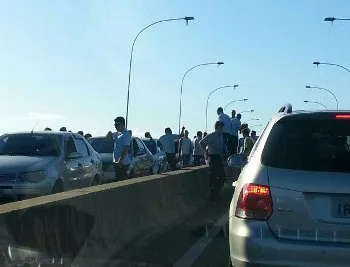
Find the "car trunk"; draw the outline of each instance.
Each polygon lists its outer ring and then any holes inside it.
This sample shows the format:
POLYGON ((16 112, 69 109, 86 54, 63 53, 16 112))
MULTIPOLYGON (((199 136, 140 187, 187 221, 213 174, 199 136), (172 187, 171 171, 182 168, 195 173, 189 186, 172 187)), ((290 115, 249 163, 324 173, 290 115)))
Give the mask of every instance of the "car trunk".
POLYGON ((268 168, 268 175, 273 205, 273 212, 268 221, 268 225, 277 237, 285 239, 319 242, 350 243, 350 139, 350 120, 333 120, 321 118, 313 119, 309 117, 298 120, 288 120, 277 123, 276 128, 272 130, 263 153, 262 161, 268 168))

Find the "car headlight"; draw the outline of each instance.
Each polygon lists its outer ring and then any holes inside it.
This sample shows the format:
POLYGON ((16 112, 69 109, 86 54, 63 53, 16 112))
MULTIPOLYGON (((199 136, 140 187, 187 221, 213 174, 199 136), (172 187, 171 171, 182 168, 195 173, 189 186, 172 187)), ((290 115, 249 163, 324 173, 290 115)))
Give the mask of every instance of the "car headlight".
POLYGON ((34 171, 32 172, 28 172, 19 174, 18 180, 19 179, 20 181, 31 182, 39 182, 47 178, 47 174, 46 171, 34 171))

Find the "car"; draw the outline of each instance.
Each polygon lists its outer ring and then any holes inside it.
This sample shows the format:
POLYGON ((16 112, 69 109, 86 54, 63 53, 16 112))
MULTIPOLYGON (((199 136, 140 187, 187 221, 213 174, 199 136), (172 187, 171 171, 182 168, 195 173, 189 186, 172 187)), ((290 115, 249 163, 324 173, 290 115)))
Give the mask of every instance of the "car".
POLYGON ((162 146, 162 145, 158 139, 142 138, 144 139, 141 139, 148 149, 149 149, 153 156, 153 174, 161 173, 167 171, 168 167, 167 159, 166 154, 162 146))
MULTIPOLYGON (((128 173, 129 178, 132 178, 147 175, 153 174, 153 158, 152 154, 147 147, 140 138, 131 136, 131 144, 129 149, 129 153, 131 158, 131 162, 128 173)), ((113 145, 114 143, 113 138, 108 138, 105 136, 89 137, 88 141, 93 148, 101 155, 102 161, 102 167, 104 174, 104 183, 114 181, 115 179, 115 172, 113 160, 113 145)))
POLYGON ((88 144, 84 138, 77 134, 66 132, 53 132, 49 131, 41 132, 35 132, 31 132, 11 133, 0 136, 0 196, 11 196, 17 199, 27 198, 33 196, 40 196, 99 184, 102 174, 103 176, 101 158, 97 152, 88 144))
POLYGON ((268 124, 254 146, 250 154, 246 159, 243 155, 233 155, 228 160, 228 166, 243 168, 237 181, 229 212, 229 232, 230 258, 232 266, 345 266, 350 260, 350 201, 350 111, 293 111, 291 105, 284 105, 268 124))

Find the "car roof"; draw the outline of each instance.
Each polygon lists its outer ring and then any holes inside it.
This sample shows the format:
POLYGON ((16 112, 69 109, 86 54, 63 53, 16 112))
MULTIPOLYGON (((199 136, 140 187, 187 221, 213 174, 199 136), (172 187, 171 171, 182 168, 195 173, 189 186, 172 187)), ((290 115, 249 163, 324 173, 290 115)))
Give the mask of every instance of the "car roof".
POLYGON ((5 134, 32 134, 49 135, 63 135, 61 136, 70 135, 78 135, 77 133, 69 132, 53 131, 22 131, 18 132, 10 132, 5 134))

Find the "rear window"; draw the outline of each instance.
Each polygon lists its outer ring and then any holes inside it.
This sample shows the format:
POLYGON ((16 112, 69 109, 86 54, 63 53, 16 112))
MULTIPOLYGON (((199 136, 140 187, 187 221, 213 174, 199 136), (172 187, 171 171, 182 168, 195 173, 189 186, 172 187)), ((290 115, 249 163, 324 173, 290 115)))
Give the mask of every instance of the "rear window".
POLYGON ((90 138, 87 140, 97 153, 113 153, 113 148, 114 146, 113 139, 103 138, 90 138))
POLYGON ((157 150, 155 141, 151 140, 143 140, 144 143, 151 152, 153 155, 157 153, 157 150))
POLYGON ((313 171, 340 172, 350 172, 350 120, 289 120, 277 123, 272 129, 265 146, 262 156, 262 163, 267 166, 279 168, 300 170, 313 171))

